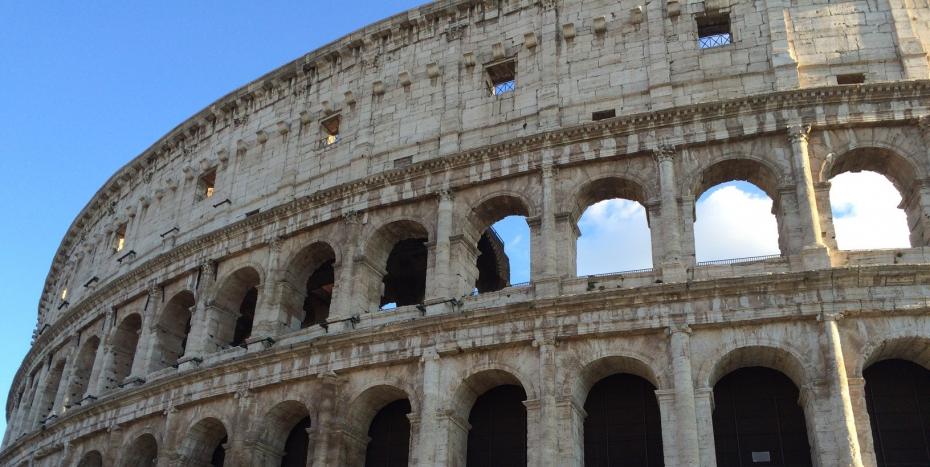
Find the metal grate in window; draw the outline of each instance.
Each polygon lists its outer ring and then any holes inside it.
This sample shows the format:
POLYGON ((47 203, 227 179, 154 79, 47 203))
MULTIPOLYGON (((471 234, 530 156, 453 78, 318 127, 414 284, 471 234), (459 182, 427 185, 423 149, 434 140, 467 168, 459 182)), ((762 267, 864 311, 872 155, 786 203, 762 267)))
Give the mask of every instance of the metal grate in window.
POLYGON ((730 33, 723 33, 704 37, 699 37, 698 42, 701 49, 713 48, 731 44, 732 42, 732 38, 730 33))
POLYGON ((515 91, 515 80, 510 80, 501 83, 495 84, 493 88, 493 94, 495 96, 515 91))

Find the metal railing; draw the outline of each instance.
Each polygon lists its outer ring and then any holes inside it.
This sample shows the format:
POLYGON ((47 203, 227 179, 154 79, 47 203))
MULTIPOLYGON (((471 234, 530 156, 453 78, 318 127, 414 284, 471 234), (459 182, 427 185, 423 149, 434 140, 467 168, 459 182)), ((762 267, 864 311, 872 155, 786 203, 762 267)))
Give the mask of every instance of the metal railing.
POLYGON ((702 261, 698 262, 697 266, 723 265, 742 264, 748 263, 763 262, 771 259, 782 258, 782 256, 778 254, 774 255, 770 255, 734 258, 716 260, 702 261))
POLYGON ((584 276, 590 278, 595 278, 613 276, 619 275, 632 274, 649 273, 654 271, 654 268, 650 267, 651 268, 645 268, 628 270, 595 274, 591 274, 584 276))

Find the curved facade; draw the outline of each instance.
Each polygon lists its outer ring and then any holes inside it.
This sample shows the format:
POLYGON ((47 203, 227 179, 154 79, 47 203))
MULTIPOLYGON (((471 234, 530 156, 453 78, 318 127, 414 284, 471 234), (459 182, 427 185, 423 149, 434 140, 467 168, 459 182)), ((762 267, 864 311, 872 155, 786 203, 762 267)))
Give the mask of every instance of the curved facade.
POLYGON ((34 343, 15 377, 6 408, 8 424, 0 459, 2 465, 551 465, 707 466, 768 465, 926 465, 930 441, 919 427, 930 382, 930 285, 930 66, 930 6, 924 3, 791 0, 638 3, 626 0, 445 0, 373 24, 294 61, 235 91, 183 123, 111 177, 73 222, 57 253, 43 291, 34 343), (695 199, 717 183, 748 180, 772 197, 781 254, 770 258, 696 263, 694 251, 695 199), (836 248, 829 198, 830 178, 861 169, 886 175, 902 194, 912 248, 847 252, 836 248), (641 202, 649 213, 653 269, 576 277, 577 221, 588 205, 615 197, 641 202), (511 285, 502 244, 488 226, 513 214, 526 216, 531 232, 531 282, 511 285))

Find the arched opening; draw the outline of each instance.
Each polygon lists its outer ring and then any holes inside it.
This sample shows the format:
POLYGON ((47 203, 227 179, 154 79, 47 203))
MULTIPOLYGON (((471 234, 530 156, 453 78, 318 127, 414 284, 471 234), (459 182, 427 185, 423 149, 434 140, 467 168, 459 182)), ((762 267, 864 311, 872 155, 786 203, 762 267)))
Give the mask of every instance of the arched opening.
POLYGON ((260 275, 255 269, 247 267, 237 271, 226 278, 222 286, 218 290, 214 306, 218 307, 221 311, 214 338, 219 346, 242 346, 251 335, 255 312, 259 297, 260 275))
POLYGON ((311 426, 311 420, 308 415, 298 421, 289 432, 284 445, 284 454, 280 462, 281 467, 305 467, 307 464, 307 460, 309 445, 309 435, 308 430, 311 426))
POLYGON ((142 321, 141 315, 134 313, 123 319, 117 327, 112 339, 110 366, 104 386, 106 390, 117 388, 130 376, 140 334, 142 321))
POLYGON ((410 423, 407 416, 411 411, 409 399, 401 399, 389 403, 376 413, 370 425, 368 432, 369 441, 366 449, 365 462, 365 467, 404 467, 408 465, 410 434, 410 423))
POLYGON ((122 461, 120 465, 123 467, 155 467, 158 454, 158 445, 156 439, 150 434, 143 434, 135 439, 125 453, 122 461))
POLYGON ((500 290, 512 284, 530 280, 530 239, 529 228, 526 219, 529 214, 529 209, 523 200, 515 196, 501 195, 484 201, 473 210, 469 220, 468 232, 469 242, 473 242, 477 252, 474 268, 467 272, 469 278, 474 277, 472 293, 482 293, 500 290))
POLYGON ((315 325, 325 323, 329 316, 335 280, 335 272, 336 254, 332 247, 324 242, 314 242, 300 250, 288 264, 286 280, 288 288, 281 300, 287 315, 290 329, 305 328, 315 325), (294 300, 290 300, 288 296, 293 296, 294 300))
POLYGON ((804 413, 798 402, 799 392, 793 381, 779 371, 763 367, 742 367, 724 376, 713 386, 714 402, 713 423, 717 465, 721 467, 740 467, 759 465, 802 467, 812 465, 804 413))
POLYGON ((696 200, 694 226, 695 255, 698 262, 785 254, 787 250, 787 236, 781 234, 784 228, 778 191, 777 175, 769 168, 761 163, 750 159, 729 159, 712 165, 706 169, 696 181, 693 191, 696 200))
POLYGON ((921 366, 909 361, 897 359, 881 361, 870 366, 862 373, 865 379, 866 402, 869 415, 877 464, 880 467, 909 467, 930 465, 930 376, 930 371, 921 366))
POLYGON ((823 178, 830 181, 829 196, 833 222, 833 231, 838 249, 849 250, 889 248, 905 248, 921 245, 920 222, 922 218, 922 209, 917 199, 908 205, 902 202, 902 197, 912 189, 917 172, 907 160, 888 150, 879 148, 860 148, 848 152, 834 159, 829 159, 824 167, 823 178))
POLYGON ((471 409, 468 422, 472 426, 468 434, 466 461, 467 467, 516 466, 527 466, 527 417, 525 404, 526 393, 521 386, 508 384, 494 387, 478 397, 471 409))
POLYGON ((79 403, 84 397, 87 391, 100 341, 97 336, 92 336, 85 341, 81 346, 74 363, 73 372, 63 405, 66 408, 79 403))
POLYGON ((306 297, 303 305, 304 317, 301 322, 301 328, 305 328, 317 324, 325 323, 329 316, 331 302, 335 279, 334 265, 335 259, 330 259, 321 265, 311 274, 306 283, 306 297))
POLYGON ((378 308, 383 310, 403 306, 423 303, 425 297, 428 254, 426 244, 429 238, 428 233, 424 227, 415 221, 401 220, 382 226, 374 235, 367 245, 366 254, 374 267, 384 267, 383 271, 364 271, 360 273, 366 283, 369 299, 377 304, 378 308))
POLYGON ((575 197, 573 213, 580 233, 576 249, 576 272, 578 276, 653 268, 653 255, 649 215, 644 206, 646 199, 644 191, 639 184, 619 177, 607 177, 592 181, 584 185, 575 197))
POLYGON ((94 450, 87 453, 82 456, 78 464, 77 463, 78 467, 103 467, 103 457, 99 451, 94 450))
POLYGON ((644 467, 663 466, 664 462, 660 414, 654 386, 647 380, 633 374, 614 374, 599 381, 589 391, 584 407, 587 416, 584 422, 584 458, 586 466, 605 467, 644 467))
POLYGON ((39 408, 39 412, 37 420, 39 423, 52 414, 61 379, 65 364, 65 360, 61 359, 49 368, 49 372, 46 378, 44 387, 41 388, 42 392, 39 408))
POLYGON ((181 454, 188 463, 196 465, 211 465, 215 467, 222 467, 225 460, 225 445, 228 439, 227 431, 223 423, 215 418, 206 418, 193 425, 181 445, 181 454))
POLYGON ((177 361, 183 356, 187 346, 187 341, 191 327, 191 319, 195 301, 193 294, 187 290, 172 297, 164 308, 157 324, 156 333, 155 351, 152 360, 151 370, 155 371, 177 365, 177 361))
POLYGON ((286 401, 276 405, 264 418, 264 424, 259 439, 260 452, 263 457, 254 461, 262 465, 279 465, 283 467, 304 467, 307 461, 309 442, 309 436, 308 429, 312 426, 309 411, 303 403, 296 401, 286 401))

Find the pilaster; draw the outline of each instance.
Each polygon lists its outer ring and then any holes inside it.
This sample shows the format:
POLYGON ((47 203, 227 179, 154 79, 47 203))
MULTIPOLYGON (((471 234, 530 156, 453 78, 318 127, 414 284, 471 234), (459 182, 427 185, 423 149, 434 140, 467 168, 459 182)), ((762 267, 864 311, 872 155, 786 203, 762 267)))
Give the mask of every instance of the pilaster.
POLYGON ((800 238, 802 262, 804 269, 820 269, 830 267, 829 255, 822 241, 817 203, 816 203, 808 149, 808 141, 810 130, 810 125, 795 124, 788 127, 788 138, 792 151, 792 167, 795 184, 795 194, 797 198, 799 234, 800 238))
POLYGON ((821 323, 824 342, 824 361, 831 390, 831 396, 830 400, 833 410, 837 466, 862 467, 862 462, 849 388, 842 347, 837 322, 841 315, 833 313, 822 313, 819 319, 821 323))
POLYGON ((677 460, 677 465, 699 467, 698 433, 696 421, 695 395, 692 375, 690 341, 691 328, 684 324, 674 324, 668 327, 669 341, 669 348, 672 366, 675 399, 677 460))

